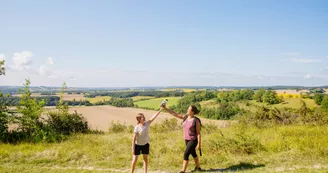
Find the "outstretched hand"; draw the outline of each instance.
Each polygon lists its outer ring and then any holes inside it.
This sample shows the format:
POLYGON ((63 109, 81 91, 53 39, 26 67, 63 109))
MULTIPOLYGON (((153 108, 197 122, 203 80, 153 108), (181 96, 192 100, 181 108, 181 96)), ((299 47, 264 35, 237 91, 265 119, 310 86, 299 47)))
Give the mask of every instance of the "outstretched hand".
POLYGON ((166 109, 166 104, 164 104, 160 106, 162 110, 163 109, 166 109))

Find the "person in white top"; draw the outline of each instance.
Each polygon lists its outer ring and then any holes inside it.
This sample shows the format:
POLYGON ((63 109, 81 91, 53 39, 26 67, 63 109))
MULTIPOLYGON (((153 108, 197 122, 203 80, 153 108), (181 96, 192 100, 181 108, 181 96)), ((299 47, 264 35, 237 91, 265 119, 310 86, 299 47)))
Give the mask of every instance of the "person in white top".
POLYGON ((163 109, 161 107, 160 110, 152 116, 150 120, 146 121, 143 113, 139 113, 136 117, 137 121, 138 121, 136 126, 135 126, 133 135, 132 144, 132 156, 133 154, 131 169, 131 173, 133 173, 138 159, 138 157, 141 153, 143 154, 144 172, 145 173, 147 173, 148 164, 149 144, 149 126, 155 119, 160 113, 163 109))

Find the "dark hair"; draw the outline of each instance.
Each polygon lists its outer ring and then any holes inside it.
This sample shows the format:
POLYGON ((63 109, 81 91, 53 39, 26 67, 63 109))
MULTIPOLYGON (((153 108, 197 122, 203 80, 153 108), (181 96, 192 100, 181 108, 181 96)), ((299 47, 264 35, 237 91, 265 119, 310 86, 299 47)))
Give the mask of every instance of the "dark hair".
POLYGON ((195 115, 199 113, 200 112, 195 105, 191 105, 192 109, 192 111, 195 115))

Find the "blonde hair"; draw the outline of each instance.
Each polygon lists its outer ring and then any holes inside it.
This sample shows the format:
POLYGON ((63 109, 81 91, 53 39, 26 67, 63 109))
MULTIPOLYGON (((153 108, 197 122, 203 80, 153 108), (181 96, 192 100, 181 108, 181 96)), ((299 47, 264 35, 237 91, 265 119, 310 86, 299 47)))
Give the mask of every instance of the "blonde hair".
POLYGON ((140 123, 141 116, 142 117, 144 117, 144 114, 142 113, 138 113, 137 117, 136 115, 137 122, 138 120, 137 124, 140 123))

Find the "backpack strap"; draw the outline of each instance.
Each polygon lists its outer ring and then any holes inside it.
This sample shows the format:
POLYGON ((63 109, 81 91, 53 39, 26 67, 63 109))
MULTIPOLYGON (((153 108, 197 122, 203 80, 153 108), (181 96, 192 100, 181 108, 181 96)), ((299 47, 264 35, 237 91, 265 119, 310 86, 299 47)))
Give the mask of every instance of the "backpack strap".
POLYGON ((200 124, 200 128, 202 126, 201 121, 198 117, 194 116, 193 126, 195 130, 196 135, 197 134, 196 127, 196 123, 198 120, 200 124))

